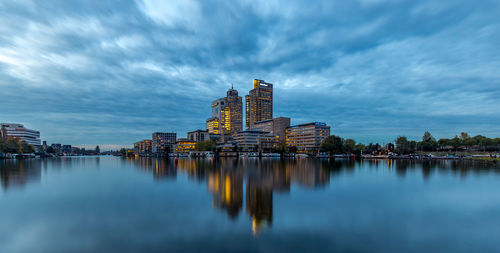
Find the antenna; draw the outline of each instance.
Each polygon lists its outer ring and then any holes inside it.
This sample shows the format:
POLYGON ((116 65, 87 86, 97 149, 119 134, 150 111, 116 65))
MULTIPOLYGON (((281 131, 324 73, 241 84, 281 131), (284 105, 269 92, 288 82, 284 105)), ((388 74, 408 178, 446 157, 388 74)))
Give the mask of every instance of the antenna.
POLYGON ((231 89, 234 89, 233 82, 232 85, 231 89))

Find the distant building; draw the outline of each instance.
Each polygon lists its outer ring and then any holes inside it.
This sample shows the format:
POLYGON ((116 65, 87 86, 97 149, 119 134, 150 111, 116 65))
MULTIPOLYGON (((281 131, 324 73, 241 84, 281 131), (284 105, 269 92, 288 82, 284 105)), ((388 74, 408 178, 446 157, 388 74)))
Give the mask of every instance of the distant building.
POLYGON ((210 134, 208 130, 203 130, 197 129, 199 130, 192 131, 187 133, 187 138, 191 141, 193 141, 197 143, 205 141, 210 140, 210 134))
POLYGON ((285 131, 287 127, 290 127, 291 119, 287 117, 280 117, 269 120, 268 120, 257 122, 250 127, 251 130, 254 130, 268 132, 274 136, 276 136, 279 138, 280 142, 284 143, 285 141, 285 131))
POLYGON ((316 122, 311 123, 303 124, 292 126, 286 128, 286 146, 295 146, 299 152, 314 152, 319 150, 321 144, 330 134, 330 126, 328 126, 324 123, 316 122))
POLYGON ((187 138, 179 138, 177 141, 175 152, 177 153, 181 153, 186 154, 190 152, 195 150, 196 141, 192 141, 187 138))
POLYGON ((70 145, 62 145, 61 153, 62 151, 62 153, 71 154, 72 152, 72 146, 70 145))
POLYGON ((211 109, 212 107, 212 117, 206 120, 206 125, 207 129, 210 133, 219 134, 225 134, 232 135, 242 130, 243 126, 242 125, 243 116, 242 109, 242 98, 238 95, 238 91, 232 88, 227 91, 227 96, 223 98, 220 98, 212 102, 211 109))
POLYGON ((134 150, 135 154, 141 155, 142 154, 150 154, 152 151, 152 140, 144 140, 134 143, 134 150))
POLYGON ((254 79, 253 85, 253 89, 245 96, 246 108, 246 130, 251 129, 252 125, 258 122, 266 120, 271 120, 273 117, 273 84, 264 82, 263 80, 254 79))
POLYGON ((242 131, 235 135, 234 136, 234 141, 238 147, 242 151, 261 151, 270 152, 278 147, 279 139, 268 132, 259 131, 251 130, 245 130, 247 131, 242 131))
POLYGON ((3 138, 8 137, 18 138, 25 141, 27 144, 32 145, 35 149, 36 151, 40 151, 41 147, 40 132, 38 131, 25 128, 24 125, 15 123, 2 123, 1 126, 3 138))
POLYGON ((172 132, 156 132, 152 134, 152 152, 155 153, 162 153, 173 152, 175 149, 175 145, 177 140, 176 135, 176 133, 172 132))

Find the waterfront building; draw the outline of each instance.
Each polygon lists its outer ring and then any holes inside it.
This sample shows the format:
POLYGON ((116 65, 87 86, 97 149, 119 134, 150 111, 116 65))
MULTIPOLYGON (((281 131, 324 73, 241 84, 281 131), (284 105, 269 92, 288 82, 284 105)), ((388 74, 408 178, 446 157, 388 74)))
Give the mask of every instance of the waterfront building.
POLYGON ((319 150, 321 144, 330 134, 330 126, 327 126, 326 123, 316 122, 310 123, 287 127, 286 130, 285 140, 287 146, 295 146, 299 152, 307 153, 308 152, 315 152, 319 150))
POLYGON ((219 134, 220 132, 220 122, 219 118, 213 117, 208 119, 207 118, 206 125, 207 131, 211 134, 219 134))
POLYGON ((175 145, 177 140, 176 135, 176 133, 172 132, 156 132, 152 134, 152 152, 158 154, 173 152, 175 149, 175 145))
POLYGON ((205 141, 210 140, 210 135, 211 135, 208 130, 203 130, 197 129, 199 130, 192 131, 187 133, 187 138, 191 141, 193 141, 197 143, 205 141))
POLYGON ((14 138, 18 138, 25 141, 28 144, 33 146, 36 151, 40 151, 41 147, 40 132, 38 131, 25 128, 24 125, 15 123, 2 123, 1 126, 3 138, 10 137, 14 138))
POLYGON ((240 132, 234 136, 234 140, 235 144, 239 147, 241 151, 247 151, 245 152, 254 151, 259 151, 270 152, 274 149, 278 148, 278 144, 279 142, 278 138, 272 135, 268 132, 251 130, 246 130, 240 132))
POLYGON ((291 120, 290 118, 286 117, 280 117, 269 120, 261 121, 257 122, 250 127, 250 130, 254 130, 268 132, 274 136, 278 137, 281 143, 285 143, 285 132, 286 128, 290 126, 291 120))
POLYGON ((144 154, 150 154, 152 151, 152 140, 144 140, 134 143, 134 150, 135 154, 141 155, 144 154))
POLYGON ((195 150, 196 142, 191 140, 187 138, 179 138, 177 141, 175 152, 178 153, 188 154, 190 152, 195 150))
POLYGON ((246 129, 251 129, 251 126, 256 123, 261 121, 270 120, 273 118, 273 84, 264 82, 263 80, 254 79, 253 85, 253 89, 245 96, 246 104, 246 129))
POLYGON ((242 113, 242 98, 238 94, 237 90, 232 88, 227 91, 227 96, 223 98, 220 98, 212 102, 211 109, 212 107, 212 117, 206 120, 206 128, 210 133, 219 134, 225 134, 232 135, 242 130, 243 126, 242 125, 243 114, 242 113))

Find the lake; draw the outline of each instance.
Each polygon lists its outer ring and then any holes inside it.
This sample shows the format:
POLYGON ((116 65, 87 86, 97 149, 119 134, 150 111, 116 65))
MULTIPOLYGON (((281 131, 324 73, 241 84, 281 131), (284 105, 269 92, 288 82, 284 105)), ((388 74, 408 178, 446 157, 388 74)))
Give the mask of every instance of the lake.
POLYGON ((269 252, 500 252, 500 164, 480 161, 417 161, 395 160, 365 161, 262 158, 192 159, 168 160, 149 158, 94 157, 61 158, 0 161, 1 190, 0 195, 0 252, 269 252))

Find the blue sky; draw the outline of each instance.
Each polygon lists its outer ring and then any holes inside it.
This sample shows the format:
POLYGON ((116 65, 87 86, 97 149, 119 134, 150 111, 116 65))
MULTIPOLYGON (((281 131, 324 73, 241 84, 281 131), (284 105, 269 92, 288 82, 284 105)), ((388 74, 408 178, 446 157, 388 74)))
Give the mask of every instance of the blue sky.
POLYGON ((153 131, 176 131, 181 138, 188 131, 205 127, 205 119, 210 116, 210 101, 223 96, 232 83, 242 96, 252 87, 252 78, 262 79, 275 84, 274 116, 291 116, 293 124, 322 120, 332 126, 332 133, 364 142, 387 142, 402 134, 417 139, 428 129, 436 137, 451 137, 462 131, 500 137, 500 2, 496 0, 418 0, 273 1, 247 0, 238 1, 156 0, 117 1, 45 1, 14 0, 0 2, 0 122, 23 122, 27 127, 40 130, 45 141, 81 145, 115 147, 129 145, 139 139, 150 138, 153 131))

